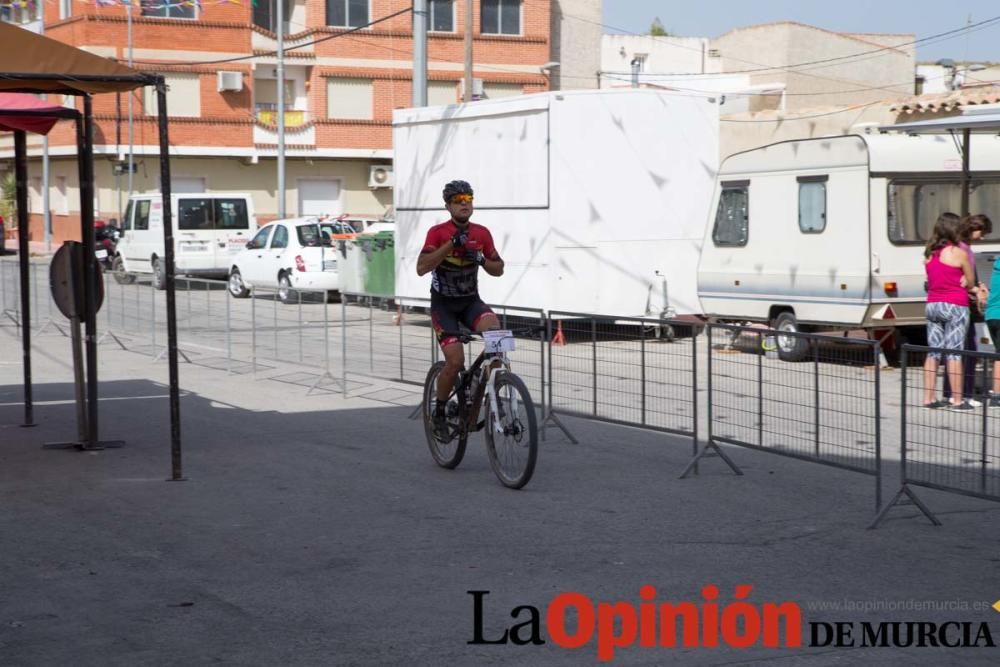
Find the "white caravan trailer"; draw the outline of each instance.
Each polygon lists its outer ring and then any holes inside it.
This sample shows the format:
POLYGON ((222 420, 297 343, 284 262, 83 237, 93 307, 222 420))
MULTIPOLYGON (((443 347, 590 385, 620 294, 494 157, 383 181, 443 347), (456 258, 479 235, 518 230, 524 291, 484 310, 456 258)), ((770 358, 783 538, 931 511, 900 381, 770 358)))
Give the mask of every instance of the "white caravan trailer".
MULTIPOLYGON (((172 204, 175 268, 176 275, 199 275, 227 278, 233 258, 255 234, 258 228, 251 196, 245 193, 217 192, 216 193, 172 194, 172 204)), ((134 282, 136 273, 152 273, 154 288, 165 289, 162 196, 157 193, 132 195, 122 222, 122 235, 117 245, 113 268, 115 279, 120 283, 134 282)))
MULTIPOLYGON (((940 212, 961 212, 961 155, 951 136, 877 133, 782 142, 736 154, 723 160, 698 272, 698 292, 707 315, 717 318, 768 322, 776 328, 790 331, 828 328, 872 330, 924 325, 925 279, 922 250, 940 212)), ((976 135, 970 152, 972 177, 970 211, 1000 218, 1000 137, 976 135)), ((994 259, 1000 252, 1000 228, 975 248, 980 279, 988 283, 994 259)), ((786 336, 779 341, 779 351, 785 359, 797 359, 806 353, 805 341, 786 336)))
POLYGON ((441 193, 444 185, 455 178, 469 181, 475 190, 475 222, 488 226, 507 267, 502 278, 483 276, 479 282, 484 301, 514 306, 624 317, 701 314, 696 288, 696 270, 718 164, 718 105, 714 99, 650 90, 555 92, 441 107, 397 110, 394 115, 396 243, 396 294, 405 297, 427 297, 430 289, 430 278, 416 276, 416 262, 430 226, 448 219, 441 193))

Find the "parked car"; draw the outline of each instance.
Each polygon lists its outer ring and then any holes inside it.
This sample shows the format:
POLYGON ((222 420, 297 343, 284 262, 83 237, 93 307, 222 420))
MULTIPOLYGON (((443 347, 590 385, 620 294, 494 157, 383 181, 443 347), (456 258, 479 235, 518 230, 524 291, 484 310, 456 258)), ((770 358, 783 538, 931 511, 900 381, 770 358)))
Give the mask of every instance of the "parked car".
POLYGON ((336 253, 328 230, 324 230, 324 224, 317 216, 273 221, 262 227, 234 258, 229 271, 228 290, 233 297, 242 298, 248 296, 252 287, 277 288, 278 299, 285 303, 293 303, 299 300, 294 289, 313 290, 325 290, 330 297, 335 297, 340 287, 336 253))

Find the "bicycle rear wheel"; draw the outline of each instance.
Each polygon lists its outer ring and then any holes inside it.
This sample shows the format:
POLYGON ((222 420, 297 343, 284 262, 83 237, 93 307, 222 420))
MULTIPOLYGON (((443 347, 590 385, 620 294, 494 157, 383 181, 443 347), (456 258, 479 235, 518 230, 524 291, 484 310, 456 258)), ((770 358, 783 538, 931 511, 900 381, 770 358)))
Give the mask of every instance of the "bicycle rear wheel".
MULTIPOLYGON (((424 386, 422 410, 425 432, 429 448, 433 458, 438 465, 447 469, 455 469, 461 462, 465 453, 468 435, 464 430, 448 441, 444 442, 438 439, 434 432, 433 413, 437 392, 437 379, 445 364, 441 361, 432 365, 428 372, 424 386)), ((453 430, 453 426, 449 424, 449 431, 453 430)))
POLYGON ((495 379, 498 415, 489 405, 485 428, 485 435, 488 455, 494 471, 501 483, 512 489, 520 489, 530 481, 536 464, 538 443, 536 416, 532 400, 522 380, 510 372, 500 372, 495 379))

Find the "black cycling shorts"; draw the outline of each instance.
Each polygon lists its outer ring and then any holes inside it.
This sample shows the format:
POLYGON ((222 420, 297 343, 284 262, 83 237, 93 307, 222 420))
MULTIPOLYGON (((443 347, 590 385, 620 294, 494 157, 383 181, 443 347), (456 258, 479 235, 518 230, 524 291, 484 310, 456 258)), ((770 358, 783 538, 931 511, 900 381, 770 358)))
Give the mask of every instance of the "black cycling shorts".
POLYGON ((460 341, 453 334, 460 331, 460 324, 473 331, 484 316, 494 314, 492 310, 476 295, 465 297, 446 297, 439 295, 432 291, 431 306, 432 325, 435 331, 439 343, 442 348, 460 341))

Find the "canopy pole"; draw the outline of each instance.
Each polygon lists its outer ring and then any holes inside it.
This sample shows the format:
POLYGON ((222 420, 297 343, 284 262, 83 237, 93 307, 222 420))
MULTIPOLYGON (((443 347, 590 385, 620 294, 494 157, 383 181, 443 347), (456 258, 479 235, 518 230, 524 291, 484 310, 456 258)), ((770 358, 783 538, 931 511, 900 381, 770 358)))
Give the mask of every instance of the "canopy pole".
MULTIPOLYGON (((173 223, 172 211, 168 129, 167 96, 165 80, 159 76, 156 86, 158 113, 161 189, 163 217, 164 253, 166 292, 168 355, 170 421, 171 449, 171 481, 183 481, 180 418, 178 359, 175 290, 173 223)), ((279 90, 279 95, 284 93, 279 90)))
POLYGON ((961 213, 963 217, 969 215, 970 197, 969 187, 970 183, 970 148, 971 128, 963 128, 962 155, 962 181, 961 204, 961 213))
POLYGON ((24 420, 23 427, 31 427, 36 425, 33 420, 33 404, 31 366, 31 327, 30 304, 29 247, 28 181, 26 132, 18 129, 14 132, 15 154, 16 201, 18 226, 18 254, 19 264, 21 309, 20 326, 22 342, 23 383, 24 403, 24 420))
POLYGON ((83 270, 86 377, 87 383, 86 397, 87 403, 87 428, 86 441, 81 445, 86 449, 100 449, 98 415, 98 364, 96 322, 97 298, 94 216, 93 128, 92 101, 91 94, 84 94, 83 99, 83 117, 77 124, 78 162, 81 214, 81 229, 84 252, 84 265, 83 270))

